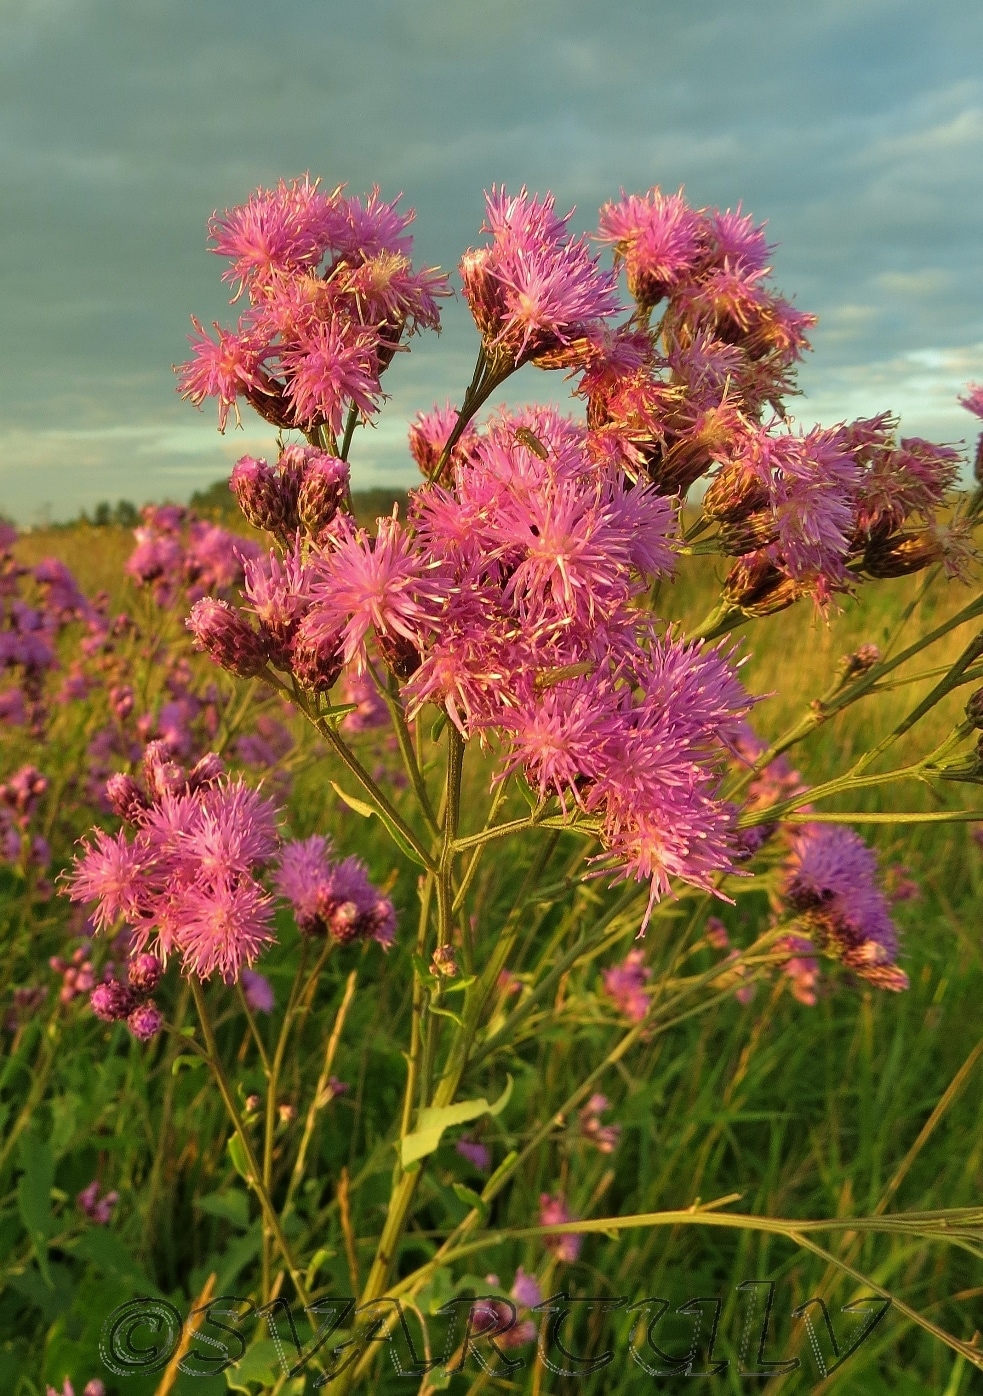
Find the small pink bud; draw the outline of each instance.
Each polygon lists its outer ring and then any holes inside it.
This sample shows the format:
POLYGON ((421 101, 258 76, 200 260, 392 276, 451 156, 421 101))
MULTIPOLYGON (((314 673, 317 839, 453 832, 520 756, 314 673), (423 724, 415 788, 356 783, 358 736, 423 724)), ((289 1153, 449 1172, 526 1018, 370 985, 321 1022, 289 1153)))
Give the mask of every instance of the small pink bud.
POLYGON ((267 654, 259 636, 236 610, 226 602, 206 597, 195 603, 187 622, 200 648, 204 649, 224 668, 240 677, 252 677, 263 671, 267 663, 267 654))

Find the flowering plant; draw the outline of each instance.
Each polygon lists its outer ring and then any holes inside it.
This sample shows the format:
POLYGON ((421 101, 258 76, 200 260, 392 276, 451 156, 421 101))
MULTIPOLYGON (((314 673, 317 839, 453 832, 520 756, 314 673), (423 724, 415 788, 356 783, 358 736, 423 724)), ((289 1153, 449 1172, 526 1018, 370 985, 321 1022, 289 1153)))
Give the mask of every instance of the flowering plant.
MULTIPOLYGON (((925 571, 925 586, 971 574, 979 496, 959 496, 959 451, 899 434, 890 414, 802 432, 786 410, 813 320, 773 290, 765 232, 745 213, 696 208, 657 189, 605 205, 593 238, 575 236, 550 197, 491 190, 482 242, 461 258, 461 285, 481 340, 475 370, 458 408, 436 406, 412 423, 409 447, 422 475, 404 510, 363 528, 353 516, 349 457, 384 401, 383 376, 417 331, 436 329, 449 278, 412 264, 411 215, 374 192, 362 200, 303 179, 262 191, 210 222, 212 241, 243 310, 235 329, 196 327, 179 387, 194 404, 216 398, 221 430, 245 402, 281 433, 277 460, 240 459, 229 482, 245 518, 268 542, 238 552, 241 595, 216 539, 192 537, 205 577, 187 622, 197 645, 230 674, 279 695, 309 723, 333 760, 333 789, 354 819, 376 820, 399 864, 417 875, 417 929, 356 858, 335 859, 327 837, 284 838, 275 804, 204 753, 190 768, 159 740, 148 745, 142 772, 112 776, 107 798, 130 830, 98 831, 80 854, 69 884, 100 930, 128 930, 127 966, 92 989, 93 1011, 147 1039, 168 1025, 153 997, 169 960, 178 959, 199 1011, 201 1044, 232 1121, 231 1156, 263 1212, 262 1302, 288 1279, 305 1307, 327 1293, 316 1275, 329 1258, 298 1254, 291 1230, 318 1113, 340 1092, 332 1068, 362 967, 338 987, 323 1067, 292 1162, 277 1143, 277 1089, 296 1019, 310 1012, 329 953, 379 955, 409 943, 405 1069, 385 1153, 394 1169, 366 1278, 359 1278, 347 1170, 330 1183, 360 1304, 448 1296, 471 1283, 461 1261, 495 1239, 487 1218, 524 1167, 548 1156, 558 1128, 575 1121, 576 1150, 614 1155, 622 1133, 610 1087, 623 1064, 683 1018, 768 984, 812 1005, 839 983, 899 992, 908 985, 891 904, 904 894, 850 824, 976 818, 980 811, 828 809, 830 800, 913 779, 941 794, 983 774, 974 734, 983 721, 976 695, 942 741, 890 770, 879 759, 954 691, 980 680, 983 634, 927 675, 905 666, 983 612, 980 596, 905 644, 858 647, 782 733, 759 737, 739 643, 747 623, 811 604, 822 617, 881 581, 925 571), (564 994, 590 1005, 589 1049, 573 1091, 548 1103, 530 1136, 509 1140, 508 1105, 516 1073, 529 1072, 536 1036, 576 1022, 564 994), (826 780, 809 785, 784 755, 856 703, 913 683, 919 695, 890 733, 826 780), (261 1101, 243 1096, 214 1020, 219 982, 237 988, 254 1050, 267 1086, 262 1137, 251 1128, 261 1101), (273 1044, 256 1025, 274 1004, 254 966, 286 929, 287 904, 304 952, 273 1044), (575 409, 483 407, 525 365, 572 380, 575 409), (486 1180, 455 1191, 464 1211, 430 1225, 435 1158, 462 1125, 455 1152, 486 1180), (686 614, 687 578, 720 565, 727 567, 706 615, 686 614), (372 769, 370 727, 388 728, 403 770, 372 769), (487 855, 513 841, 522 877, 497 885, 487 855), (492 1172, 491 1140, 511 1146, 492 1172)), ((579 1258, 585 1233, 659 1224, 660 1216, 575 1216, 566 1182, 541 1192, 539 1216, 507 1234, 539 1239, 546 1259, 540 1290, 579 1258)), ((180 522, 159 517, 141 531, 130 571, 167 592, 180 522)), ((338 1392, 370 1379, 377 1327, 358 1321, 349 1330, 350 1361, 319 1360, 338 1392)), ((714 1223, 760 1229, 763 1218, 713 1210, 714 1223)), ((699 1225, 710 1213, 695 1202, 684 1219, 699 1225)), ((983 417, 980 388, 964 401, 983 417)))

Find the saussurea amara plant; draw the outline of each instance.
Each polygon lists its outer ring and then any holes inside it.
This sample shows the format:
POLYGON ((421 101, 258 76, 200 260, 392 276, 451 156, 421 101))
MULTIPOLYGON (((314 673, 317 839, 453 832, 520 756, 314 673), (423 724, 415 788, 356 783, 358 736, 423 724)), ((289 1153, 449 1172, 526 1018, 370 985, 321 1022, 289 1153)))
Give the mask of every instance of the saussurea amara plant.
MULTIPOLYGON (((264 1227, 258 1299, 315 1308, 344 1290, 356 1301, 304 1369, 334 1392, 377 1389, 382 1337, 411 1321, 429 1358, 432 1314, 484 1283, 498 1297, 468 1321, 497 1338, 475 1388, 509 1372, 509 1352, 536 1336, 527 1309, 562 1289, 587 1235, 657 1227, 721 1227, 781 1234, 881 1295, 829 1236, 880 1230, 979 1244, 983 1212, 787 1219, 735 1211, 732 1197, 649 1215, 612 1215, 594 1163, 617 1152, 619 1086, 661 1039, 728 998, 788 990, 807 1006, 834 987, 902 991, 908 984, 890 904, 904 893, 851 825, 974 820, 983 812, 947 799, 953 784, 982 778, 983 593, 922 626, 915 601, 892 636, 846 656, 822 693, 804 692, 790 653, 782 697, 800 713, 770 742, 755 733, 755 699, 741 683, 742 655, 795 604, 829 614, 884 580, 924 571, 926 592, 972 573, 977 496, 957 494, 961 457, 954 448, 898 435, 891 415, 800 431, 785 409, 813 319, 772 290, 765 231, 740 212, 697 209, 656 189, 605 205, 593 238, 573 236, 551 199, 492 189, 481 246, 463 254, 459 278, 478 333, 477 365, 460 401, 418 417, 408 443, 422 475, 405 508, 366 530, 353 520, 349 459, 384 401, 383 374, 417 331, 436 329, 449 278, 412 265, 411 215, 379 197, 351 198, 303 179, 258 192, 209 227, 242 311, 235 329, 196 330, 179 386, 194 404, 217 397, 221 429, 245 402, 279 433, 277 460, 240 459, 230 483, 245 519, 269 539, 245 559, 241 603, 206 594, 189 611, 194 640, 228 673, 291 703, 332 754, 332 787, 349 812, 353 841, 371 822, 390 842, 393 866, 415 874, 417 901, 398 905, 322 834, 287 838, 273 797, 233 777, 207 752, 192 765, 161 741, 107 785, 120 832, 99 831, 79 856, 69 886, 102 930, 127 933, 128 963, 92 990, 92 1009, 147 1039, 169 1025, 182 1052, 204 1057, 229 1115, 231 1159, 256 1196, 264 1227), (311 1177, 309 1152, 323 1112, 341 1088, 332 1070, 365 979, 384 975, 407 944, 391 1016, 406 1066, 389 1131, 333 1178, 311 1177), (805 782, 784 755, 849 708, 893 688, 912 698, 893 730, 818 785, 805 782), (315 1002, 323 1051, 289 1148, 279 1132, 278 1088, 315 1002), (572 385, 573 409, 485 407, 528 365, 572 385), (256 965, 277 939, 302 945, 284 1010, 270 1019, 256 965), (545 1261, 538 1278, 519 1270, 514 1286, 474 1279, 504 1246, 536 1238, 545 1261), (450 1144, 482 1180, 454 1185, 457 1213, 435 1210, 431 1170, 450 1144), (152 995, 174 961, 195 1003, 198 1027, 166 1022, 152 995), (539 1041, 561 1033, 576 1051, 576 1085, 535 1075, 539 1041), (921 721, 960 688, 973 695, 945 737, 911 750, 921 721), (541 1178, 540 1208, 519 1225, 495 1221, 517 1176, 541 1178), (301 1223, 326 1197, 345 1251, 318 1249, 301 1223), (377 768, 358 727, 388 723, 402 769, 377 768), (539 1094, 533 1130, 510 1132, 510 1094, 516 1081, 539 1094), (686 575, 713 576, 710 613, 685 614, 686 575), (358 1189, 392 1172, 385 1205, 359 1210, 358 1189), (316 998, 330 955, 344 962, 333 1003, 316 998), (932 655, 962 626, 959 655, 940 664, 932 655), (890 808, 870 811, 864 794, 889 785, 890 808), (265 1092, 243 1094, 246 1069, 262 1074, 265 1092), (927 786, 936 801, 930 812, 909 794, 927 786)), ((983 1368, 978 1352, 895 1295, 899 1311, 983 1368)), ((983 417, 983 389, 970 389, 965 406, 983 417)), ((441 1384, 422 1363, 421 1391, 441 1384)))

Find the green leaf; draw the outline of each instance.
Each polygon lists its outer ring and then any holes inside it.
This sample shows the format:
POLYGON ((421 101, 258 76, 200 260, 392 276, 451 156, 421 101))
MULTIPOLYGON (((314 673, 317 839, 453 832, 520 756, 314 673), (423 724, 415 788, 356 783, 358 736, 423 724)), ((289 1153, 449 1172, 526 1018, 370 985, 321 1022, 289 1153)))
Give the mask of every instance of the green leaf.
POLYGON ((330 781, 331 787, 342 801, 352 810, 364 818, 369 818, 377 813, 376 809, 372 806, 347 793, 334 781, 330 781))
POLYGON ((419 1111, 416 1130, 403 1138, 401 1146, 401 1159, 404 1167, 428 1155, 436 1150, 446 1129, 455 1125, 469 1122, 485 1114, 496 1116, 503 1110, 512 1093, 513 1081, 509 1075, 507 1086, 497 1101, 490 1105, 484 1097, 443 1107, 427 1107, 419 1111))
POLYGON ((478 1211, 483 1225, 488 1215, 489 1208, 487 1203, 474 1191, 462 1183, 456 1181, 453 1185, 453 1191, 458 1198, 469 1207, 478 1211))
POLYGON ((337 795, 346 805, 363 818, 376 817, 384 824, 390 836, 407 858, 423 868, 427 866, 418 853, 407 840, 405 836, 387 813, 347 793, 336 782, 330 781, 331 785, 337 795))
POLYGON ((435 721, 431 730, 431 742, 438 743, 449 720, 446 710, 442 710, 435 721))
POLYGON ((184 1069, 190 1069, 204 1065, 204 1059, 196 1054, 180 1054, 173 1059, 171 1067, 171 1072, 172 1076, 176 1076, 184 1069))
POLYGON ((227 1385, 230 1390, 250 1393, 249 1382, 259 1383, 265 1387, 274 1385, 283 1371, 280 1348, 273 1339, 268 1338, 260 1341, 247 1350, 239 1362, 226 1370, 227 1385))
POLYGON ((212 1193, 195 1200, 194 1205, 200 1210, 208 1214, 230 1222, 239 1229, 246 1230, 249 1225, 249 1197, 243 1192, 235 1189, 212 1193))
POLYGON ((509 1153, 487 1181, 485 1187, 489 1188, 497 1184, 501 1178, 507 1174, 514 1164, 518 1157, 518 1152, 514 1150, 509 1153))
POLYGON ((248 1182, 252 1180, 253 1174, 245 1148, 239 1135, 234 1133, 227 1142, 227 1150, 234 1167, 239 1175, 248 1182))
POLYGON ((94 1226, 81 1234, 70 1247, 74 1255, 93 1264, 104 1275, 121 1281, 134 1293, 159 1295, 157 1287, 151 1283, 142 1267, 136 1260, 120 1237, 106 1227, 94 1226))
POLYGON ((451 1019, 454 1023, 460 1027, 464 1026, 462 1018, 456 1013, 449 1009, 430 1003, 428 1012, 451 1019))

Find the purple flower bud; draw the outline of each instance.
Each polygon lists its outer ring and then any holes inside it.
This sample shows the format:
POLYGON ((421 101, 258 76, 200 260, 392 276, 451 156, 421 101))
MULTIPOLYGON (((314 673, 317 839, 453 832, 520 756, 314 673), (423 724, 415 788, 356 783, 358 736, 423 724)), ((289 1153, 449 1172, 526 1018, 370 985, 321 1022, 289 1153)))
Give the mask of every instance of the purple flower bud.
POLYGON ((309 459, 305 466, 303 480, 299 493, 297 509, 300 523, 311 536, 316 539, 334 516, 347 490, 349 478, 349 468, 346 462, 326 454, 320 454, 309 459))
POLYGON ((141 816, 149 807, 149 802, 132 777, 124 773, 116 773, 107 780, 105 790, 111 808, 116 815, 131 824, 137 824, 141 816))
POLYGON ((163 1016, 151 1000, 133 1010, 127 1017, 127 1025, 132 1034, 141 1041, 147 1041, 159 1032, 163 1024, 163 1016))
POLYGON ((279 481, 276 473, 265 460, 244 456, 235 465, 230 480, 230 487, 246 520, 255 527, 275 533, 279 532, 284 522, 284 510, 279 481))
POLYGON ((117 718, 122 722, 131 714, 134 706, 134 695, 132 687, 128 685, 117 685, 110 689, 109 695, 110 705, 117 718))
POLYGON ((160 980, 163 967, 160 960, 154 955, 150 953, 141 953, 131 961, 128 970, 128 979, 130 988, 143 995, 149 995, 153 993, 160 980))
POLYGON ((105 1387, 101 1380, 97 1379, 93 1379, 88 1382, 83 1390, 82 1396, 105 1396, 105 1387))
POLYGON ((187 623, 200 648, 204 649, 224 668, 242 678, 252 677, 262 672, 267 663, 267 655, 260 637, 234 608, 225 602, 206 597, 195 603, 187 623))
POLYGON ((90 996, 90 1006, 97 1017, 106 1022, 121 1021, 134 1011, 134 997, 130 989, 112 978, 96 986, 90 996))
POLYGON ((224 773, 225 767, 222 759, 217 753, 211 752, 203 756, 189 772, 187 780, 188 793, 192 794, 201 789, 215 784, 224 773))
POLYGON ((323 620, 316 612, 312 612, 302 620, 290 647, 290 663, 292 672, 303 687, 316 694, 328 692, 337 680, 342 668, 341 645, 341 631, 325 627, 323 620))
POLYGON ((248 968, 244 968, 241 973, 241 981, 246 1002, 253 1011, 267 1013, 272 1012, 275 1005, 275 998, 271 984, 265 976, 248 968))

